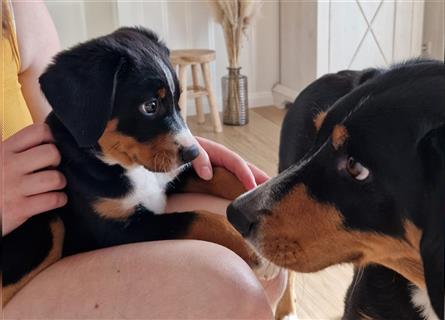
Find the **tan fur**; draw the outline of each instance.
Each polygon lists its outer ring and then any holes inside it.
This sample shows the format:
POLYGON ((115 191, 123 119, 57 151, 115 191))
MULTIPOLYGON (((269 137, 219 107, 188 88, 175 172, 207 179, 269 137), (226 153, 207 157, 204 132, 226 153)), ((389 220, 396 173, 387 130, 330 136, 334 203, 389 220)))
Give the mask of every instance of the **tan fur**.
POLYGON ((93 203, 93 210, 103 217, 107 218, 116 219, 125 219, 129 216, 134 212, 134 208, 124 208, 121 203, 121 199, 115 199, 103 198, 98 200, 93 203))
POLYGON ((314 124, 315 127, 317 132, 319 131, 326 117, 327 113, 325 111, 321 111, 315 116, 313 120, 314 124))
POLYGON ((104 132, 98 142, 106 159, 113 159, 123 166, 128 167, 135 165, 142 165, 147 169, 154 172, 167 172, 177 167, 179 162, 178 155, 178 147, 175 142, 173 137, 169 135, 162 135, 147 143, 142 143, 131 137, 123 134, 117 130, 118 120, 114 119, 108 122, 104 132))
POLYGON ((157 92, 158 96, 162 99, 164 99, 166 95, 166 91, 165 87, 160 88, 157 92))
POLYGON ((190 193, 200 193, 209 194, 224 198, 229 200, 233 200, 246 191, 246 190, 242 184, 235 175, 223 168, 215 166, 212 179, 208 181, 203 180, 199 178, 190 178, 187 182, 182 191, 190 193))
POLYGON ((334 264, 345 262, 352 262, 358 265, 365 265, 371 263, 377 263, 396 271, 421 288, 425 287, 423 268, 418 245, 420 237, 420 231, 410 222, 405 223, 406 236, 403 240, 379 233, 348 230, 343 226, 343 216, 334 206, 317 202, 309 196, 304 185, 298 185, 272 209, 270 215, 265 215, 259 227, 259 243, 260 251, 269 259, 277 264, 299 272, 315 272, 334 264))
POLYGON ((241 235, 227 220, 224 216, 204 211, 196 211, 197 217, 189 228, 187 234, 183 237, 186 239, 191 239, 207 241, 219 244, 233 251, 238 255, 252 267, 258 266, 259 262, 258 257, 254 250, 248 245, 241 235))
POLYGON ((4 307, 16 293, 21 289, 32 279, 39 273, 46 268, 52 264, 60 259, 62 254, 64 234, 64 226, 62 220, 58 218, 50 223, 50 227, 53 238, 52 243, 52 247, 49 253, 45 259, 35 268, 30 272, 24 276, 17 282, 13 284, 3 287, 2 302, 4 307))
POLYGON ((333 130, 332 133, 332 143, 333 147, 337 150, 343 145, 349 136, 348 132, 345 126, 341 125, 336 125, 333 130))

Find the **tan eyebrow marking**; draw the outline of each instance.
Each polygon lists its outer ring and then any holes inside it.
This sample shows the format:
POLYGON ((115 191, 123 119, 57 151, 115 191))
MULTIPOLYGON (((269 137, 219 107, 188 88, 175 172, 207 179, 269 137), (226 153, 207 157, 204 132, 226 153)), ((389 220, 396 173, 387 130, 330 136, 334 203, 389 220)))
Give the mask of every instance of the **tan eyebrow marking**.
POLYGON ((345 126, 343 125, 339 124, 334 127, 334 128, 332 132, 332 144, 335 150, 338 150, 345 142, 348 138, 349 134, 345 126))
POLYGON ((315 127, 318 132, 320 129, 326 117, 327 113, 328 112, 322 111, 315 116, 313 120, 314 124, 315 127))
POLYGON ((158 96, 162 99, 165 98, 166 94, 166 90, 165 87, 160 88, 157 92, 158 96))

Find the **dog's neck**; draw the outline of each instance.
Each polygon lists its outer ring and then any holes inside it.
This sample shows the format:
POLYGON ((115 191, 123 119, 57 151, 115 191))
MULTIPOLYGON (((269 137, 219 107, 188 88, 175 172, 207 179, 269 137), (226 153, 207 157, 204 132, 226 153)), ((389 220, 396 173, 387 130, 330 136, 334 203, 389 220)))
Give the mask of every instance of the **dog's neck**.
POLYGON ((360 269, 356 269, 352 285, 349 289, 346 298, 346 307, 344 315, 342 319, 346 320, 361 319, 365 318, 374 319, 400 319, 433 320, 434 318, 423 317, 423 304, 414 302, 413 296, 415 285, 395 271, 379 265, 369 265, 360 269))

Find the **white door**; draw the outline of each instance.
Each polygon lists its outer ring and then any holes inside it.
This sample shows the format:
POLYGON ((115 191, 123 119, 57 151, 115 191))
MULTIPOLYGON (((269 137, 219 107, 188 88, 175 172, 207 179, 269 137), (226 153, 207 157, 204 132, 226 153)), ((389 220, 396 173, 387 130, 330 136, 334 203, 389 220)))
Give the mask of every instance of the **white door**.
POLYGON ((420 56, 421 52, 424 0, 407 1, 371 0, 330 1, 318 0, 318 7, 318 62, 317 75, 344 69, 360 69, 368 67, 384 67, 394 62, 398 62, 410 58, 420 56))

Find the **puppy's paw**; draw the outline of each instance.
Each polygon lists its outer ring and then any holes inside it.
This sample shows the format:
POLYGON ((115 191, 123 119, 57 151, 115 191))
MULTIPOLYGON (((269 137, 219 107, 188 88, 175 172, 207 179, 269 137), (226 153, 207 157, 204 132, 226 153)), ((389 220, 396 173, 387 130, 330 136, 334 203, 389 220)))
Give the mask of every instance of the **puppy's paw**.
POLYGON ((275 320, 298 320, 298 319, 297 315, 293 314, 288 314, 290 315, 287 315, 278 319, 275 320))
POLYGON ((257 265, 253 269, 258 278, 262 280, 267 280, 265 281, 271 280, 275 278, 280 274, 281 268, 266 259, 259 257, 259 261, 257 265))

